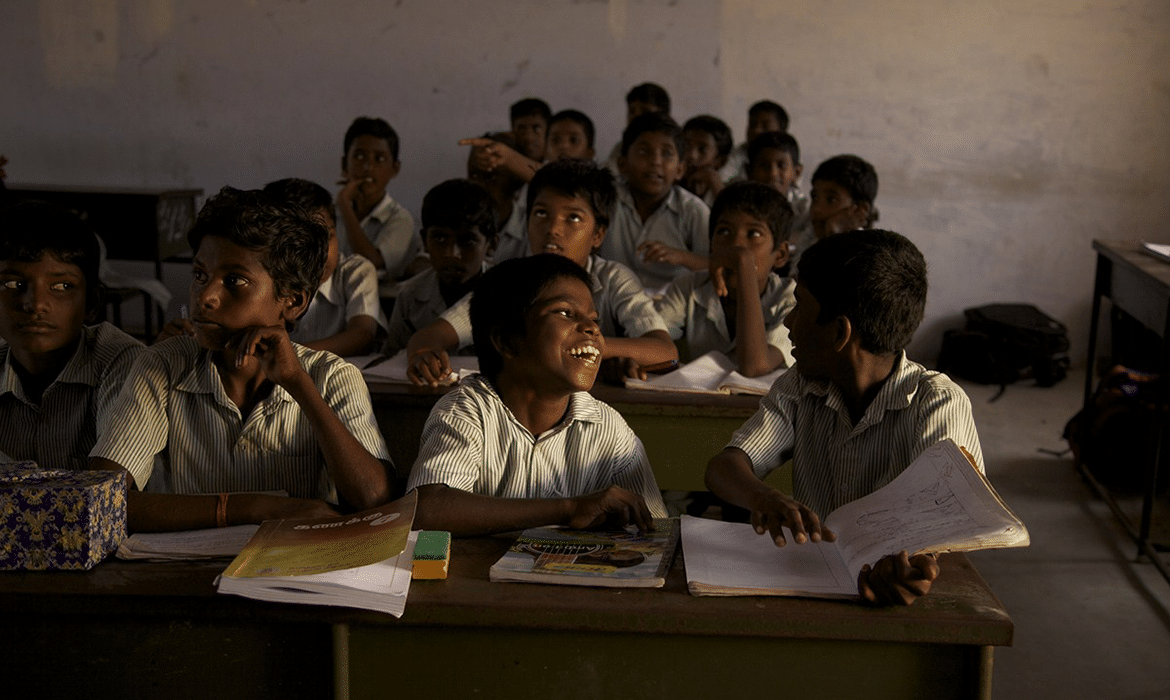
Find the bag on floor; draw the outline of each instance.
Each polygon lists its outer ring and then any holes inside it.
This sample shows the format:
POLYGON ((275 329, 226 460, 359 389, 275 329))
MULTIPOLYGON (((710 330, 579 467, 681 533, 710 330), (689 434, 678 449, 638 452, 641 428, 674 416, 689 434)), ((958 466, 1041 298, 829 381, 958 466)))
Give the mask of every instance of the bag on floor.
POLYGON ((979 383, 1006 385, 1028 377, 1034 379, 1039 386, 1053 386, 1067 375, 1069 342, 1066 327, 1034 306, 1026 304, 992 304, 965 309, 964 313, 967 320, 965 329, 946 331, 939 359, 939 369, 945 373, 979 383))

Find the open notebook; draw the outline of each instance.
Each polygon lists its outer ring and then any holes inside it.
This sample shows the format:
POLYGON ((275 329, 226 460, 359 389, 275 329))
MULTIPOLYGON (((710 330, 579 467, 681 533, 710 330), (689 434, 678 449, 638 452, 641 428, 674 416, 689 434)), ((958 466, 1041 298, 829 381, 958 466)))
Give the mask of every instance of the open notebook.
MULTIPOLYGON (((345 358, 362 370, 363 377, 369 379, 408 384, 412 383, 407 374, 408 365, 406 351, 402 350, 393 356, 388 358, 382 355, 369 355, 345 358)), ((452 355, 448 358, 453 371, 448 377, 448 384, 454 383, 467 376, 478 373, 478 359, 473 356, 459 356, 452 355)))
POLYGON ((725 355, 716 351, 712 351, 667 374, 647 380, 626 379, 626 387, 632 389, 708 394, 746 394, 762 396, 767 394, 771 386, 787 369, 782 368, 761 377, 748 377, 736 372, 734 363, 725 355))

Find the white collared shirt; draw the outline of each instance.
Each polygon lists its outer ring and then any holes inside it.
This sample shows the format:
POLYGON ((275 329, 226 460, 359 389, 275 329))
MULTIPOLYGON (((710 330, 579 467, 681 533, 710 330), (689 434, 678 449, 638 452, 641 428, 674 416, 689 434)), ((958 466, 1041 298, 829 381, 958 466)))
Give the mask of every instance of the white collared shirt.
POLYGON ((309 307, 290 336, 294 342, 308 343, 333 336, 343 331, 351 319, 363 315, 373 317, 380 327, 387 328, 387 323, 380 304, 376 271, 373 264, 360 255, 339 255, 338 264, 333 274, 319 286, 309 307))
POLYGON ((645 287, 653 289, 661 288, 678 276, 690 271, 688 267, 657 262, 645 262, 637 249, 643 242, 658 241, 673 248, 688 251, 706 259, 709 251, 709 208, 700 198, 677 185, 673 186, 663 203, 643 222, 636 209, 633 196, 625 182, 617 185, 617 197, 611 216, 607 234, 597 252, 601 257, 621 263, 633 270, 645 287))

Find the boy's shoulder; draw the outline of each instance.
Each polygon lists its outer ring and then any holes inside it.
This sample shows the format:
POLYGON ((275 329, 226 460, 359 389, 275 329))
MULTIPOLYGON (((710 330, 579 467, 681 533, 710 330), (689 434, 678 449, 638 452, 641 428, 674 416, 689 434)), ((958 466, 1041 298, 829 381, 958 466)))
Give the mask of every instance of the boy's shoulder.
POLYGON ((709 216, 710 208, 702 198, 687 190, 677 183, 672 186, 671 193, 668 197, 666 204, 670 209, 678 211, 682 215, 700 214, 705 216, 709 216))
POLYGON ((408 210, 394 199, 389 193, 386 193, 381 200, 369 214, 369 218, 385 223, 392 221, 398 222, 409 221, 413 225, 414 218, 408 210))

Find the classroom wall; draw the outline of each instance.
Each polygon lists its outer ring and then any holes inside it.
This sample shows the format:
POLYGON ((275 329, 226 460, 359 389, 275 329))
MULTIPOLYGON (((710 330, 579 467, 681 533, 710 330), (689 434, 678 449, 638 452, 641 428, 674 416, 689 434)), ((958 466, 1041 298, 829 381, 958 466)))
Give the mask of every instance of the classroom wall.
MULTIPOLYGON (((343 130, 357 114, 385 116, 401 133, 403 169, 390 192, 415 211, 429 186, 463 172, 466 156, 456 139, 507 126, 507 107, 522 96, 540 95, 555 108, 580 107, 598 123, 598 153, 608 152, 624 124, 624 91, 650 79, 671 91, 679 121, 702 111, 722 116, 742 140, 747 105, 766 96, 788 107, 808 176, 822 159, 848 151, 873 162, 880 174, 880 225, 905 233, 919 244, 930 263, 932 289, 925 322, 910 351, 927 362, 936 356, 943 330, 960 325, 963 307, 996 301, 1033 302, 1069 325, 1077 359, 1085 353, 1093 266, 1092 239, 1144 237, 1169 242, 1170 186, 1170 5, 1159 0, 1122 2, 1051 0, 895 0, 879 4, 849 0, 402 0, 373 2, 308 0, 9 0, 0 5, 0 144, 11 182, 157 187, 256 187, 276 178, 300 175, 331 186, 338 176, 343 130)), ((168 269, 168 284, 182 294, 186 270, 168 269)))

